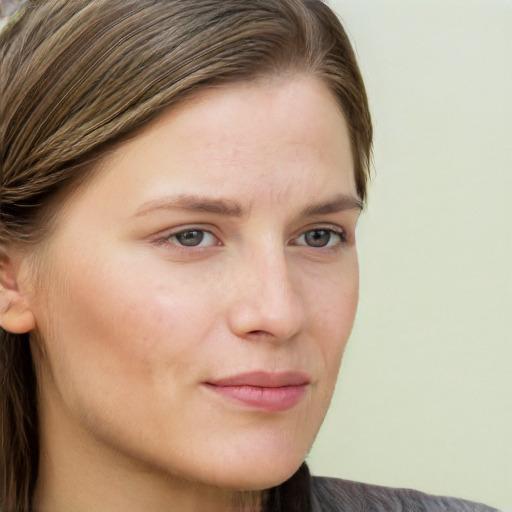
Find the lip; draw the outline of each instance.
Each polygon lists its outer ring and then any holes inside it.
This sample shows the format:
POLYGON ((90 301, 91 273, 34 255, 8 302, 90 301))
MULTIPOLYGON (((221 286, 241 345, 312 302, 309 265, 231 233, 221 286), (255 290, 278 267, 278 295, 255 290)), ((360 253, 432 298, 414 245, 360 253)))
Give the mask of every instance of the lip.
POLYGON ((232 376, 209 382, 204 383, 207 388, 230 401, 264 411, 273 412, 288 410, 300 402, 306 393, 311 378, 301 372, 290 371, 274 373, 257 371, 232 376))

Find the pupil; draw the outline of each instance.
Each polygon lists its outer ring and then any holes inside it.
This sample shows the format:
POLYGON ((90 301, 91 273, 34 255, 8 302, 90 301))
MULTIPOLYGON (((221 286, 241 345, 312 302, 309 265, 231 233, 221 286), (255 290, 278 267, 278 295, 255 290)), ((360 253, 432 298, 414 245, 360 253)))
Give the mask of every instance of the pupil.
POLYGON ((188 231, 178 234, 177 237, 181 245, 188 246, 195 246, 199 245, 202 241, 204 237, 204 233, 196 230, 191 230, 193 231, 188 231))
POLYGON ((329 242, 330 238, 330 232, 326 230, 314 230, 306 233, 305 238, 307 244, 314 247, 322 247, 326 246, 329 242))

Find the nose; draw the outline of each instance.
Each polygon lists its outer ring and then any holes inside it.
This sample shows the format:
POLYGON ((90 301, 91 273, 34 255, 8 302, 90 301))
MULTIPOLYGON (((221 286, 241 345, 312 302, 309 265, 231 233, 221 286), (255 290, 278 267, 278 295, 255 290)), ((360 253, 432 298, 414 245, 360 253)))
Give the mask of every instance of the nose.
POLYGON ((263 338, 278 342, 290 340, 301 330, 304 320, 304 313, 302 301, 298 289, 298 283, 292 281, 289 267, 283 249, 268 250, 265 254, 251 255, 239 263, 240 270, 234 277, 236 281, 228 317, 231 330, 237 337, 249 339, 263 338))

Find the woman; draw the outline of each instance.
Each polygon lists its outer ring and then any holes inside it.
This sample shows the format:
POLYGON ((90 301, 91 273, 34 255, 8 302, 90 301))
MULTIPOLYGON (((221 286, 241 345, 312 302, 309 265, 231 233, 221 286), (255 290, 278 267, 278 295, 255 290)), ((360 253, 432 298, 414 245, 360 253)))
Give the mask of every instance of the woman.
POLYGON ((357 306, 358 278, 355 226, 366 196, 372 129, 364 87, 348 39, 334 14, 320 0, 75 0, 36 0, 0 35, 0 71, 2 178, 0 285, 2 395, 1 511, 167 510, 402 510, 490 510, 467 502, 326 479, 311 479, 303 462, 327 410, 357 306))

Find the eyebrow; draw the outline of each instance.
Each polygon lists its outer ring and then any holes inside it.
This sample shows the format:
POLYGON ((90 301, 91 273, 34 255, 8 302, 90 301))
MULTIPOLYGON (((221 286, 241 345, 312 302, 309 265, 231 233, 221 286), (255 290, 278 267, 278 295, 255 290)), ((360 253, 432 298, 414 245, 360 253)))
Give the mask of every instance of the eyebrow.
MULTIPOLYGON (((168 196, 146 202, 137 209, 133 217, 143 216, 160 211, 175 211, 180 210, 194 212, 205 212, 230 217, 242 217, 247 215, 248 211, 237 201, 228 199, 214 198, 195 195, 182 194, 175 196, 168 196)), ((344 194, 340 194, 332 198, 320 203, 315 203, 307 205, 299 214, 300 217, 306 217, 318 215, 323 215, 340 212, 346 210, 357 210, 359 213, 363 208, 363 202, 356 196, 344 194)))
POLYGON ((134 216, 143 216, 158 211, 174 211, 179 210, 201 212, 211 213, 231 217, 241 217, 245 215, 245 211, 239 203, 233 200, 221 199, 199 196, 195 195, 181 194, 182 195, 164 197, 156 200, 150 200, 139 207, 136 211, 134 216))
POLYGON ((317 204, 312 204, 308 206, 301 212, 301 216, 307 217, 308 216, 323 215, 341 212, 347 210, 356 210, 360 213, 363 209, 364 205, 362 200, 358 196, 343 194, 339 194, 333 198, 317 204))

